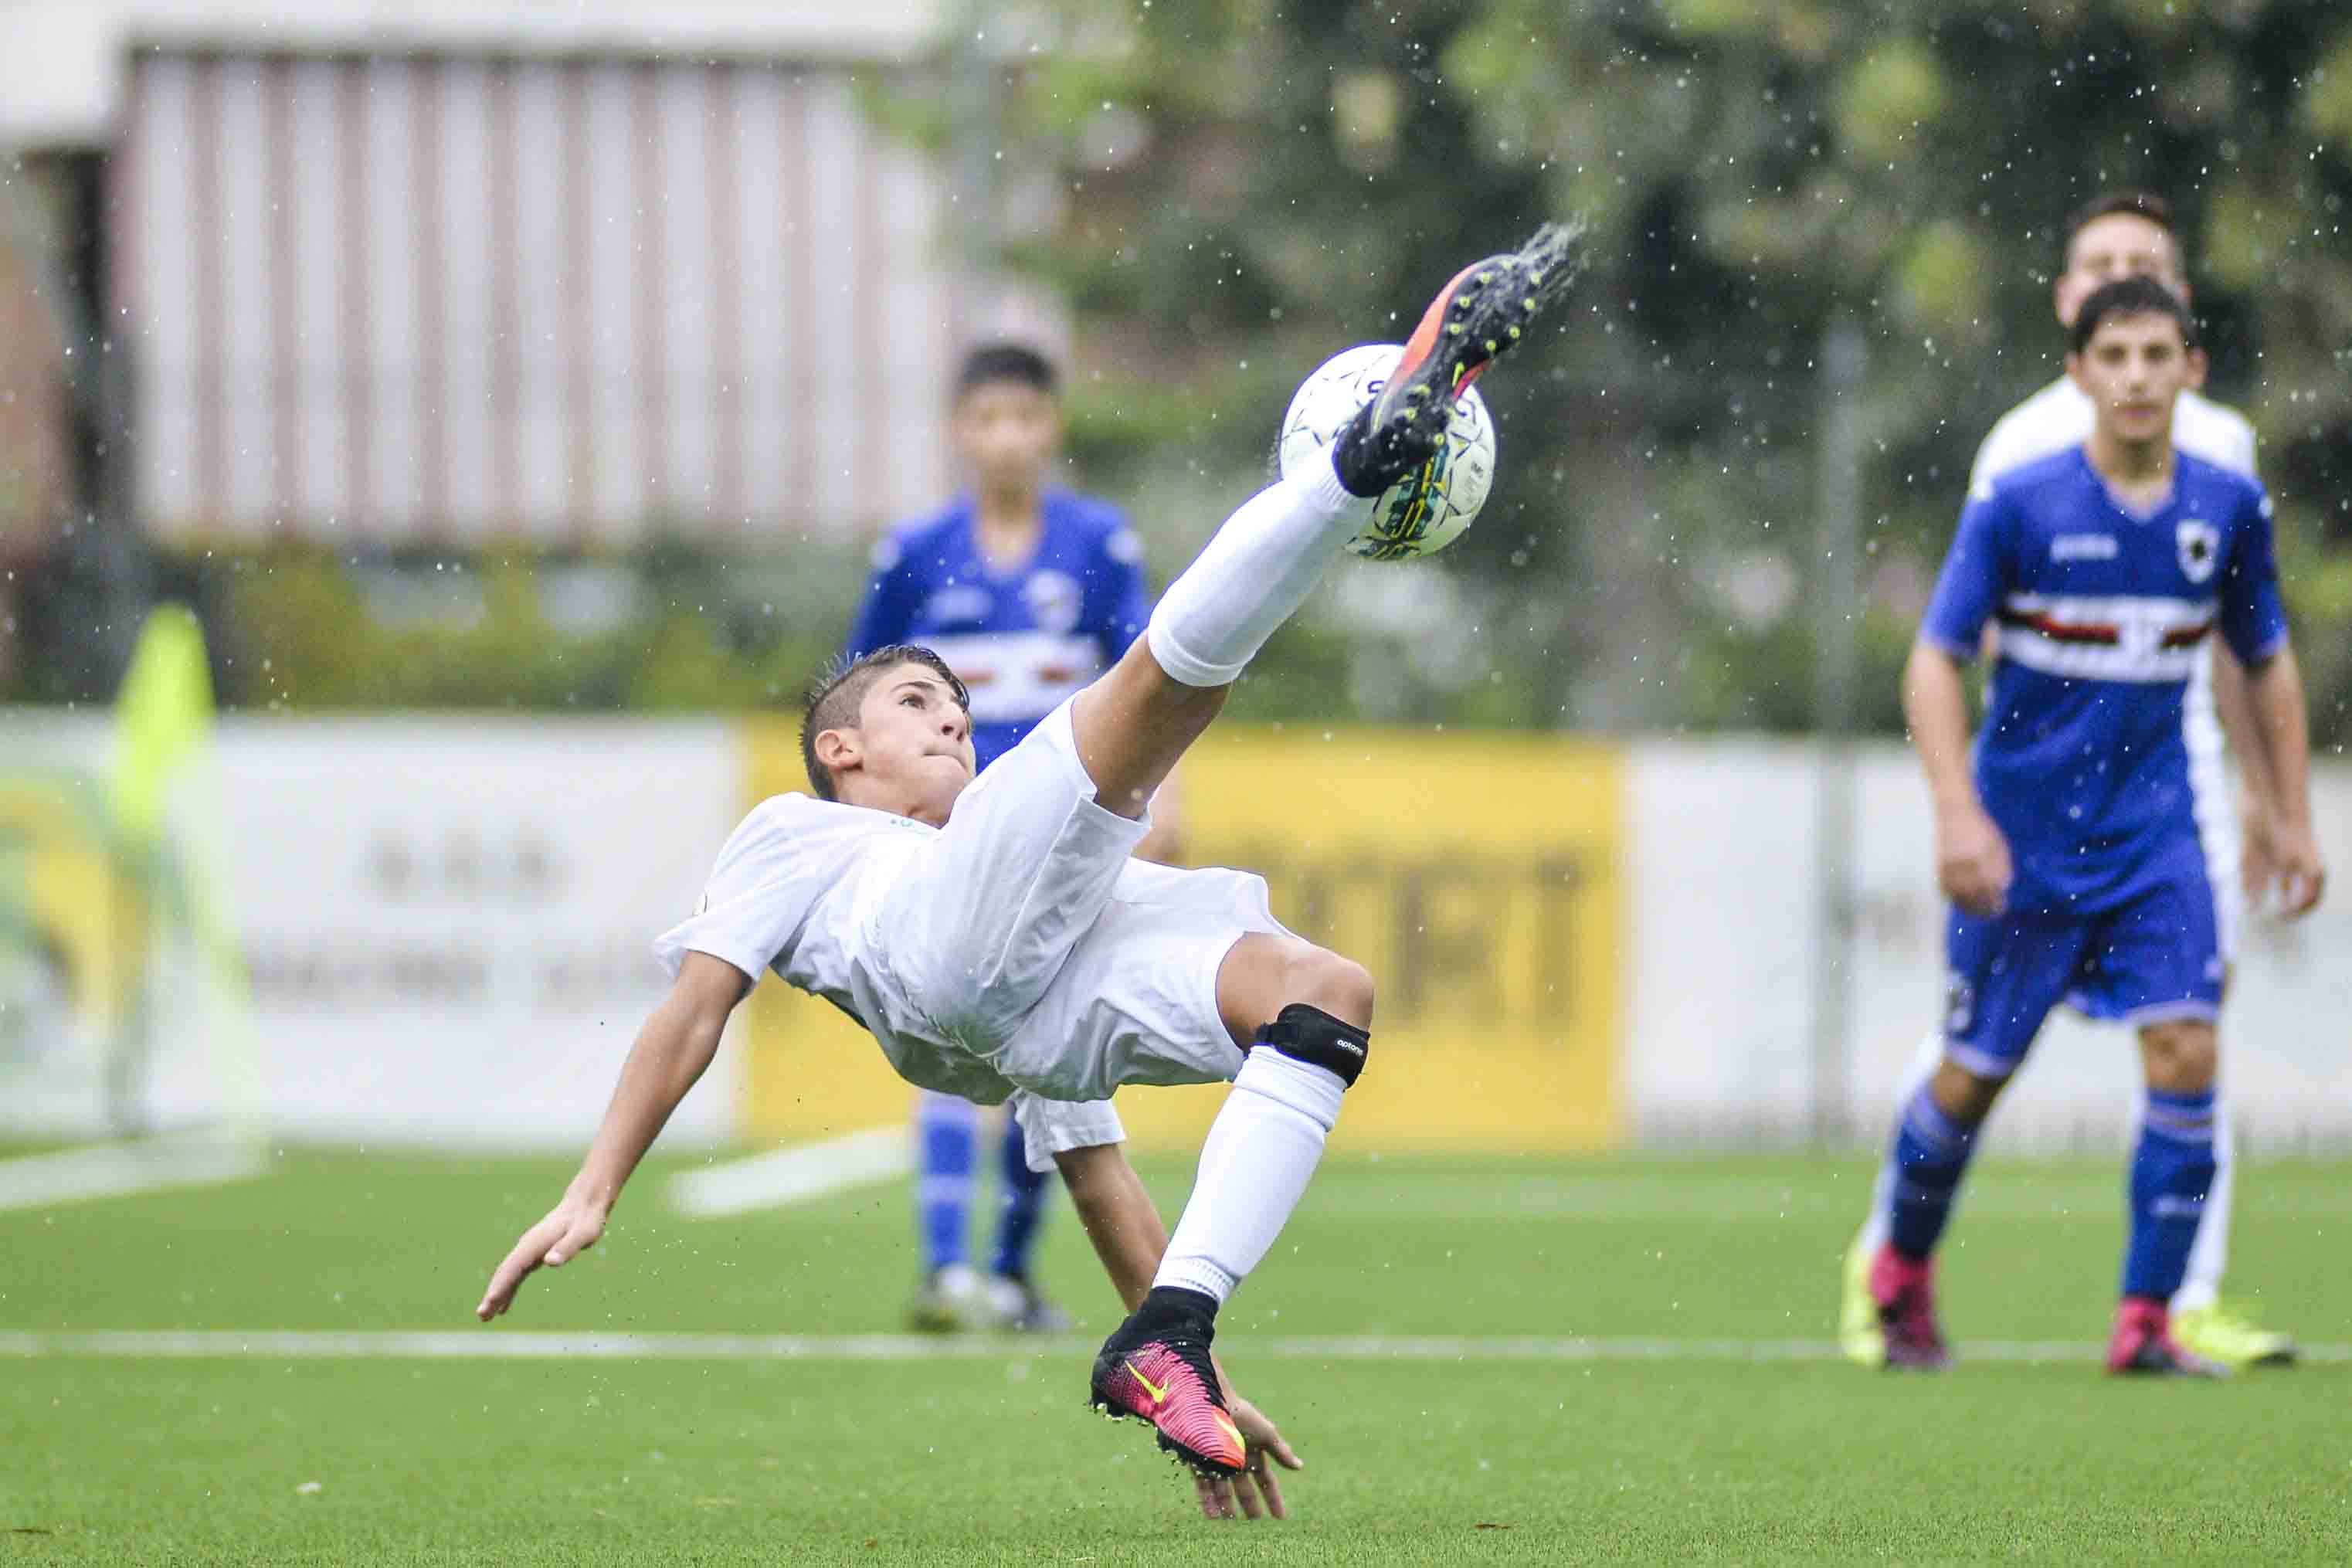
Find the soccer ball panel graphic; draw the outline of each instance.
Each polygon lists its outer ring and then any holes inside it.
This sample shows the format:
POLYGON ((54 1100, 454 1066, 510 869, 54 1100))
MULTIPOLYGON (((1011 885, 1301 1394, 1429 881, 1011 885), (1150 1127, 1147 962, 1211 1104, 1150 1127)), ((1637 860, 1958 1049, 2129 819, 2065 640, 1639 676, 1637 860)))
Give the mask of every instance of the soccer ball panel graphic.
MULTIPOLYGON (((1431 461, 1387 489, 1372 506, 1369 521, 1347 546, 1355 554, 1376 560, 1411 559, 1443 550, 1470 526, 1487 498, 1494 472, 1496 437, 1486 405, 1473 386, 1454 400, 1444 446, 1431 461)), ((1403 349, 1397 344, 1366 344, 1347 350, 1318 367, 1299 387, 1284 417, 1278 447, 1279 468, 1286 479, 1310 461, 1328 461, 1324 450, 1360 407, 1380 391, 1403 349)))

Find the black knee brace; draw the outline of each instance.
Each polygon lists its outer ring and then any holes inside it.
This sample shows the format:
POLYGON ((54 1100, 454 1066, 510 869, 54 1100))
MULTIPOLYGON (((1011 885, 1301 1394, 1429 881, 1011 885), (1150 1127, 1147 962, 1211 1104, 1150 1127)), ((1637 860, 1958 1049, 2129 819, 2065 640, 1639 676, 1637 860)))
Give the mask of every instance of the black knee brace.
POLYGON ((1331 1071, 1351 1088, 1361 1072, 1369 1049, 1369 1034, 1310 1005, 1297 1002, 1284 1006, 1275 1021, 1261 1026, 1255 1043, 1271 1046, 1285 1056, 1331 1071))

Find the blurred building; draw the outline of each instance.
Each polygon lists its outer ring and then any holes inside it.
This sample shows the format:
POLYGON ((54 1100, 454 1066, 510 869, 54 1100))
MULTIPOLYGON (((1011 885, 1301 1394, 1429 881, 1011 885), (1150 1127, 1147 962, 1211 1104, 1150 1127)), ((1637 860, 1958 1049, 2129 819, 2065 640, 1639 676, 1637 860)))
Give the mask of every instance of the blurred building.
POLYGON ((928 502, 947 482, 941 392, 956 354, 975 331, 1043 316, 962 268, 940 163, 878 130, 895 110, 940 99, 941 0, 625 5, 604 0, 144 4, 0 4, 0 145, 84 156, 103 213, 89 313, 124 364, 122 478, 131 513, 163 540, 296 535, 361 546, 627 541, 651 529, 716 541, 852 534, 928 502))

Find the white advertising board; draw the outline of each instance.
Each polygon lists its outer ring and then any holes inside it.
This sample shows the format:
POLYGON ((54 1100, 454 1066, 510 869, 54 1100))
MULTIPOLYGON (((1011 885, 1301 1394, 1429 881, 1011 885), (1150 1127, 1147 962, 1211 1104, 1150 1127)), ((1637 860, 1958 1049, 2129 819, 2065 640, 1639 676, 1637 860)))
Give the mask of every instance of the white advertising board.
MULTIPOLYGON (((288 1136, 578 1147, 593 1130, 635 1031, 666 988, 648 949, 655 934, 692 910, 719 844, 739 817, 742 772, 734 728, 724 722, 439 719, 225 723, 218 746, 230 887, 250 971, 268 1122, 288 1136)), ((672 1121, 670 1137, 710 1142, 732 1132, 736 1101, 726 1056, 672 1121)))
MULTIPOLYGON (((1638 742, 1627 784, 1633 936, 1624 1082, 1635 1136, 1643 1142, 1797 1137, 1811 1130, 1818 1095, 1832 1100, 1832 1123, 1861 1142, 1876 1142, 1939 1014, 1944 992, 1943 906, 1935 887, 1931 818, 1925 786, 1906 749, 1881 742, 1860 749, 1846 829, 1852 837, 1853 889, 1843 933, 1831 928, 1815 879, 1822 750, 1800 742, 1638 742), (1843 1048, 1818 1050, 1816 972, 1826 947, 1844 987, 1847 1026, 1843 1048)), ((2223 1077, 2237 1130, 2255 1148, 2287 1149, 2352 1142, 2352 901, 2342 880, 2352 862, 2352 769, 2322 768, 2313 788, 2321 844, 2340 874, 2336 894, 2311 917, 2293 923, 2260 912, 2247 921, 2222 1024, 2223 1077)), ((2138 1079, 2137 1053, 2128 1032, 2058 1012, 1994 1120, 1994 1136, 2005 1148, 2107 1147, 2124 1135, 2138 1079)))

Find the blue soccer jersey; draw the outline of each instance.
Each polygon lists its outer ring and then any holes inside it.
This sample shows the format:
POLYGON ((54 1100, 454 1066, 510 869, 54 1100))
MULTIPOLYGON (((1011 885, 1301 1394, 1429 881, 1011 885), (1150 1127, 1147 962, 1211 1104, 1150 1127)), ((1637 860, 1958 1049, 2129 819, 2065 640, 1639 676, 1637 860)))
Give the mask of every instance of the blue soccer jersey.
POLYGON ((1093 498, 1056 489, 1042 497, 1043 532, 1030 560, 1007 569, 992 565, 979 550, 972 501, 961 497, 936 514, 896 530, 878 545, 865 603, 853 626, 847 650, 852 658, 894 643, 915 642, 938 651, 970 689, 976 762, 983 768, 1019 742, 1034 725, 1120 658, 1143 627, 1150 609, 1138 540, 1116 507, 1093 498))
POLYGON ((1975 755, 1975 777, 1984 806, 2010 840, 2022 894, 2047 893, 2081 906, 2130 894, 2139 871, 2197 835, 2197 808, 2183 735, 2184 694, 2201 639, 2218 631, 2242 660, 2254 665, 2276 653, 2287 637, 2273 555, 2270 501, 2258 481, 2179 452, 2171 497, 2145 516, 2120 504, 2078 446, 2002 475, 1971 500, 1962 518, 1920 630, 1923 637, 1965 658, 1976 653, 1986 621, 1997 623, 1999 657, 1975 755))
POLYGON ((2005 1078, 2022 1060, 2050 1008, 2065 1000, 2087 1015, 2137 1023, 2214 1014, 2226 967, 2199 826, 2221 804, 2199 799, 2184 734, 2185 695, 2201 639, 2217 632, 2251 665, 2275 654, 2287 636, 2273 562, 2269 500, 2256 480, 2179 453, 2170 498, 2144 515, 2118 503, 2079 446, 1997 477, 1966 509, 1921 628, 1921 637, 1964 658, 1974 656, 1988 621, 1997 625, 1999 658, 1974 760, 1978 794, 2011 847, 2015 874, 2002 910, 1983 918, 1953 909, 1946 930, 1949 990, 1944 1028, 1946 1054, 1980 1077, 2005 1078))

